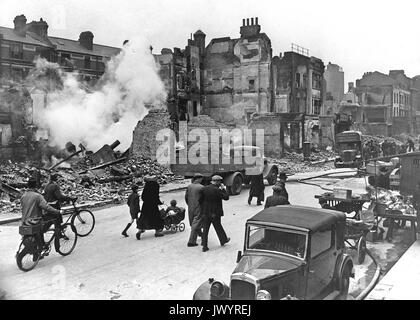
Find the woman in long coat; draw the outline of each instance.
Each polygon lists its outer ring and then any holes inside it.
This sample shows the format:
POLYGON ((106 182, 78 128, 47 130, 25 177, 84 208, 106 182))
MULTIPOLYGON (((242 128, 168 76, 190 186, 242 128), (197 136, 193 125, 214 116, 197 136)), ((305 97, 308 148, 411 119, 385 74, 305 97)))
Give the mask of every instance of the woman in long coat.
POLYGON ((254 197, 258 198, 257 199, 257 205, 261 205, 261 202, 264 201, 264 190, 265 188, 263 174, 259 174, 261 175, 252 176, 251 181, 248 203, 250 205, 253 198, 254 197))
POLYGON ((145 177, 146 183, 141 196, 143 201, 140 217, 138 221, 138 227, 141 231, 137 235, 137 239, 140 240, 140 234, 146 230, 155 230, 155 237, 159 237, 163 236, 162 230, 164 226, 164 222, 160 214, 159 207, 162 203, 159 198, 159 185, 155 176, 149 176, 145 177))

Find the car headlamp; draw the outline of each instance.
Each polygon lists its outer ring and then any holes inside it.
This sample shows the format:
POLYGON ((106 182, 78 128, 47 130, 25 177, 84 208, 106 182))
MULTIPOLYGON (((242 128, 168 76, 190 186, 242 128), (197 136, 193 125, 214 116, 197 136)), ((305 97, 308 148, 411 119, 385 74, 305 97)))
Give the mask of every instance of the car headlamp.
POLYGON ((256 299, 259 300, 271 300, 271 295, 268 291, 264 290, 260 290, 257 292, 256 299))
POLYGON ((211 285, 210 290, 210 294, 215 297, 219 298, 223 296, 225 292, 226 288, 223 282, 219 281, 214 281, 211 285))

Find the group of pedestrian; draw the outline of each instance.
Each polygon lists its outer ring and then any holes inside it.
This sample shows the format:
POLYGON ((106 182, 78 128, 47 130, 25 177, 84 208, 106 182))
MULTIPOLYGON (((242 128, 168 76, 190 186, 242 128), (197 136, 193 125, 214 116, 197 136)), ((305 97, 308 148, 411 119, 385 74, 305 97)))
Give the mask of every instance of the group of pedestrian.
POLYGON ((122 232, 123 237, 128 237, 127 231, 136 220, 137 230, 136 236, 137 240, 140 240, 141 234, 148 230, 155 230, 155 237, 160 237, 164 236, 163 232, 164 223, 158 206, 163 204, 159 196, 160 187, 157 181, 157 176, 147 176, 144 178, 145 184, 141 197, 141 200, 144 201, 140 210, 140 196, 138 194, 139 185, 132 185, 132 192, 129 196, 127 202, 130 212, 131 220, 122 232))

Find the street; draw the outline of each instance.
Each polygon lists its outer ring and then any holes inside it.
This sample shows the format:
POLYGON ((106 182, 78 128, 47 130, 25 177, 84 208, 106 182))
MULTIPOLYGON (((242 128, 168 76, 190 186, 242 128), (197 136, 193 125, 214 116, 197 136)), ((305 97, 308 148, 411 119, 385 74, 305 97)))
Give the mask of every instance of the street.
MULTIPOLYGON (((212 228, 209 235, 209 252, 203 253, 200 246, 191 248, 186 247, 190 229, 187 217, 184 221, 186 228, 184 232, 173 233, 167 230, 163 238, 155 238, 152 230, 143 234, 140 241, 136 240, 134 226, 128 231, 129 239, 120 235, 129 218, 128 207, 123 205, 95 211, 96 225, 92 234, 84 238, 79 237, 76 248, 70 256, 63 257, 52 251, 49 256, 40 261, 35 270, 25 273, 17 268, 14 256, 19 243, 18 224, 0 226, 0 287, 6 291, 8 299, 173 299, 191 299, 197 287, 203 282, 212 277, 229 283, 230 275, 236 265, 236 252, 243 249, 244 226, 247 219, 260 211, 264 207, 255 205, 255 198, 251 207, 247 203, 248 189, 244 189, 239 196, 234 196, 224 203, 225 215, 222 222, 231 241, 222 248, 218 242, 215 232, 212 228)), ((323 192, 319 187, 292 182, 287 185, 291 204, 319 207, 314 195, 323 192)), ((360 292, 369 282, 368 270, 373 271, 373 265, 370 258, 366 257, 365 263, 359 266, 355 262, 356 278, 351 280, 350 293, 360 292)), ((161 198, 167 205, 171 199, 176 199, 179 206, 185 206, 183 190, 171 193, 162 194, 161 198)), ((271 195, 271 187, 266 186, 265 192, 266 196, 271 195)))

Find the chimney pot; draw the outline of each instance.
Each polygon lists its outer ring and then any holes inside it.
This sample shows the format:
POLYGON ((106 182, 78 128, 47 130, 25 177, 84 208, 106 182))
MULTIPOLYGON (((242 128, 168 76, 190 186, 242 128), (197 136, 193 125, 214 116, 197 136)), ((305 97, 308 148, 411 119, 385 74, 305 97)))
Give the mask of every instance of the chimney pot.
POLYGON ((249 26, 249 18, 247 18, 247 26, 249 26))
POLYGON ((245 19, 243 19, 243 26, 245 26, 245 19))
POLYGON ((255 24, 258 25, 258 17, 256 17, 255 20, 255 24))
POLYGON ((254 25, 254 18, 251 18, 251 25, 254 25))

